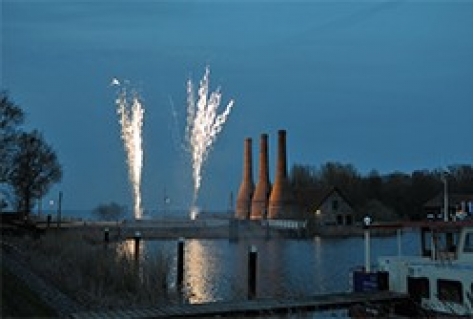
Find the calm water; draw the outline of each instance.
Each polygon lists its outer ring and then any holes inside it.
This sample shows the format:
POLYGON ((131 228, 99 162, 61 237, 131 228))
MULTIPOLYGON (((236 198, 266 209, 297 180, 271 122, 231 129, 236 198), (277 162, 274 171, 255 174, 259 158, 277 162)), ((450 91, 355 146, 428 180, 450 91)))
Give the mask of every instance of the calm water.
MULTIPOLYGON (((185 241, 185 282, 189 300, 193 303, 235 299, 245 299, 247 295, 247 261, 249 245, 254 245, 258 248, 257 297, 271 297, 294 296, 346 291, 350 290, 349 274, 354 267, 364 265, 364 241, 362 237, 340 239, 318 238, 310 240, 241 240, 233 243, 223 239, 210 240, 198 239, 190 239, 185 241)), ((160 253, 170 258, 171 262, 170 285, 175 281, 177 241, 145 241, 145 255, 154 256, 160 253)), ((376 262, 377 255, 397 255, 397 236, 390 237, 373 237, 371 243, 372 263, 376 262)), ((417 254, 420 247, 418 233, 405 233, 402 238, 402 253, 407 254, 417 254)))

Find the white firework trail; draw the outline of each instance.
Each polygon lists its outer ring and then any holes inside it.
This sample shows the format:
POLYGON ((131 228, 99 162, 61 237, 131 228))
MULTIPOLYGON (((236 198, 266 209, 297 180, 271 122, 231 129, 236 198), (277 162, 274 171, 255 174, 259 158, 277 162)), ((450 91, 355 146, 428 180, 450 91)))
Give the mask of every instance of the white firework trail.
MULTIPOLYGON (((138 95, 137 93, 132 91, 132 97, 128 97, 127 87, 122 87, 116 100, 117 110, 119 117, 119 122, 121 126, 121 137, 124 143, 124 147, 126 152, 130 183, 131 182, 134 199, 134 215, 136 219, 140 219, 142 216, 141 197, 141 175, 143 163, 142 134, 142 130, 144 111, 138 95)), ((115 85, 120 85, 117 79, 115 85)))
POLYGON ((219 87, 216 91, 209 94, 209 77, 210 71, 209 66, 207 66, 203 77, 200 83, 198 91, 198 97, 196 101, 192 80, 188 80, 187 85, 187 123, 185 135, 187 144, 192 158, 194 188, 193 205, 195 204, 201 183, 202 168, 217 136, 222 129, 235 101, 230 100, 225 109, 221 114, 216 114, 221 101, 221 95, 219 87))

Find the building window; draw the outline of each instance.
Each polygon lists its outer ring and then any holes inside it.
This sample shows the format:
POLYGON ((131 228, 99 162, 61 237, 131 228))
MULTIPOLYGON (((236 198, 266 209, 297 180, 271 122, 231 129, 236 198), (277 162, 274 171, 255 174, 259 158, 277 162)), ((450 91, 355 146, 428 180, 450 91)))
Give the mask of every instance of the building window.
POLYGON ((343 216, 339 215, 337 215, 337 225, 343 225, 343 216))
POLYGON ((437 281, 437 285, 438 299, 442 301, 456 302, 462 304, 463 300, 462 290, 462 286, 461 282, 457 281, 450 280, 438 279, 437 281))
POLYGON ((346 225, 352 225, 353 222, 352 217, 351 215, 347 215, 346 218, 346 225))
POLYGON ((339 201, 336 199, 332 201, 332 210, 334 211, 338 211, 339 207, 339 201))

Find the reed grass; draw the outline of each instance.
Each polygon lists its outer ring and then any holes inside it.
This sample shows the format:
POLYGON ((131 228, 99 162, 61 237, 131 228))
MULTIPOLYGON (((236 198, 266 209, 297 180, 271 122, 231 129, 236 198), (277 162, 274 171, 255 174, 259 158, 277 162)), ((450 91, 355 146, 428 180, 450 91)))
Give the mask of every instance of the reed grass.
POLYGON ((168 275, 170 271, 170 258, 160 253, 149 256, 144 254, 137 261, 127 247, 127 242, 103 244, 97 234, 86 231, 68 230, 70 231, 51 232, 47 233, 38 240, 24 238, 16 243, 21 246, 24 258, 32 269, 46 280, 88 309, 113 309, 128 308, 136 306, 155 306, 160 303, 171 301, 171 295, 168 289, 168 275))

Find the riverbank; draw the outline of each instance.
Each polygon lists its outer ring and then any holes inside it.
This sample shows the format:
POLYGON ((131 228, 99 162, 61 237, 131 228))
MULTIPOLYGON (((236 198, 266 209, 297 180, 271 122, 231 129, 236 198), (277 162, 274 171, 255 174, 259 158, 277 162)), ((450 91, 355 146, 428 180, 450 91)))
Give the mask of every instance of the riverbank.
MULTIPOLYGON (((363 237, 366 230, 360 226, 320 226, 315 228, 314 235, 319 237, 328 238, 336 238, 359 237, 363 237)), ((370 235, 377 237, 393 236, 397 233, 395 229, 374 228, 370 230, 370 235)))
POLYGON ((233 223, 226 219, 202 219, 198 220, 180 219, 165 219, 161 220, 127 220, 119 222, 101 221, 62 221, 59 225, 57 222, 53 222, 48 225, 44 220, 35 224, 39 230, 49 232, 73 230, 82 232, 90 241, 97 242, 103 242, 106 236, 111 241, 115 242, 134 238, 138 236, 142 239, 164 239, 175 240, 180 238, 191 239, 225 239, 234 240, 243 239, 276 238, 295 237, 295 234, 287 230, 267 228, 256 222, 251 222, 241 221, 233 223))
MULTIPOLYGON (((318 226, 311 229, 299 228, 269 227, 258 221, 246 221, 227 219, 200 219, 196 220, 184 219, 152 219, 148 220, 126 220, 118 222, 104 221, 83 221, 75 220, 63 221, 59 224, 53 221, 48 227, 46 221, 36 222, 36 227, 41 230, 57 230, 74 229, 89 233, 95 240, 102 241, 107 231, 111 240, 123 240, 129 238, 133 238, 137 235, 144 239, 176 239, 180 238, 197 239, 227 239, 232 240, 258 238, 290 238, 311 239, 316 237, 341 238, 365 236, 363 227, 357 225, 347 226, 318 226)), ((371 236, 392 236, 396 234, 396 229, 375 228, 370 230, 371 236)))
MULTIPOLYGON (((176 239, 180 238, 207 239, 227 239, 234 240, 250 238, 304 238, 311 239, 316 237, 343 238, 364 236, 364 230, 361 225, 310 225, 304 222, 300 225, 294 226, 291 220, 274 223, 268 223, 261 221, 238 220, 229 218, 199 218, 194 220, 187 218, 172 218, 108 221, 83 220, 79 218, 70 217, 59 222, 53 219, 48 222, 46 218, 36 218, 23 222, 17 221, 13 224, 2 222, 2 233, 8 232, 12 234, 16 231, 29 232, 34 229, 38 234, 47 231, 51 231, 71 229, 80 230, 88 233, 97 240, 104 240, 104 232, 108 231, 110 239, 121 240, 134 237, 138 234, 144 239, 176 239), (11 228, 12 224, 17 226, 11 228)), ((374 228, 370 230, 371 236, 391 236, 396 234, 396 230, 387 228, 374 228)))

